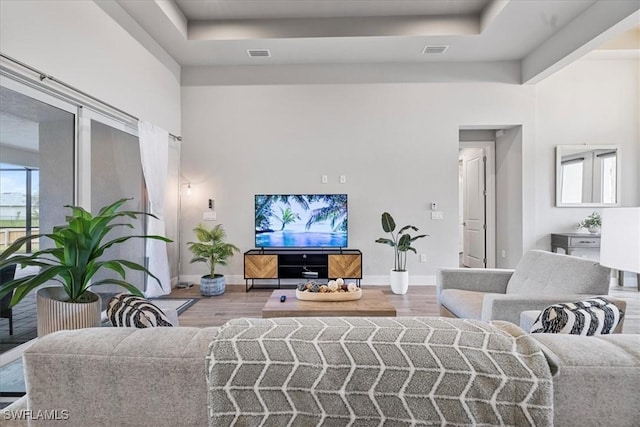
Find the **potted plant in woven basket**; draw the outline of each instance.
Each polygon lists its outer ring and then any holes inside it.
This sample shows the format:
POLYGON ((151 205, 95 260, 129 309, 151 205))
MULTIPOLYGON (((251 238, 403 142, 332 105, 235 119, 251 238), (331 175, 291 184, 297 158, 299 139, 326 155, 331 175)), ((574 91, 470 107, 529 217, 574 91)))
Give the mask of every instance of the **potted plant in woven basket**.
POLYGON ((119 259, 105 259, 104 253, 109 248, 135 238, 171 241, 165 237, 153 235, 132 235, 108 238, 109 234, 114 228, 124 227, 133 228, 131 224, 124 222, 113 223, 117 219, 130 218, 134 219, 141 215, 154 216, 148 213, 118 209, 130 199, 121 199, 99 210, 95 216, 79 206, 64 206, 71 209, 71 215, 66 217, 67 224, 53 227, 52 233, 27 236, 17 240, 0 254, 0 268, 10 265, 19 265, 23 267, 37 267, 37 272, 0 284, 0 298, 12 292, 11 306, 17 305, 27 294, 36 289, 38 336, 64 329, 75 329, 100 326, 101 298, 88 288, 96 285, 113 284, 124 288, 134 295, 143 296, 140 290, 132 284, 126 281, 126 269, 145 272, 162 286, 158 278, 141 265, 127 260, 119 259), (30 254, 18 254, 19 249, 28 241, 42 238, 53 240, 53 247, 40 250, 30 254), (92 281, 98 271, 108 269, 117 273, 120 278, 107 278, 96 281, 92 281), (51 281, 59 282, 62 286, 40 287, 51 281))
POLYGON ((199 242, 187 242, 188 248, 194 256, 190 263, 203 262, 208 266, 209 274, 201 276, 200 291, 203 296, 215 296, 225 293, 226 283, 224 275, 215 273, 215 269, 216 265, 226 265, 226 260, 232 256, 235 252, 239 252, 239 248, 232 244, 225 242, 226 234, 220 223, 211 230, 201 223, 193 230, 199 242))

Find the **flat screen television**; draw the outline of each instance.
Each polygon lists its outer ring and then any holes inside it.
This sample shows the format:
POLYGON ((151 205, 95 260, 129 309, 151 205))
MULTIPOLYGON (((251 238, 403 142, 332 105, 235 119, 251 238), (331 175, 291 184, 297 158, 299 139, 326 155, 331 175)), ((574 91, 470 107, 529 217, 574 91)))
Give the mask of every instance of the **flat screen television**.
POLYGON ((279 195, 255 195, 255 246, 261 248, 311 248, 348 247, 348 225, 347 194, 281 194, 279 195))

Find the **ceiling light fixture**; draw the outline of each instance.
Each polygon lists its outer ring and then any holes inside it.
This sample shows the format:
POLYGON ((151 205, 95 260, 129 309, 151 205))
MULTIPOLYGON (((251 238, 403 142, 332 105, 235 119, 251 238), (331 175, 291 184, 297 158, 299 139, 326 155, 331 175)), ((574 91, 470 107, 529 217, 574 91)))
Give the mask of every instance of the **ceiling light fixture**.
POLYGON ((249 57, 271 57, 271 54, 269 49, 249 49, 248 48, 247 53, 249 57))
POLYGON ((423 49, 422 54, 441 54, 445 53, 449 46, 444 45, 438 46, 428 45, 423 49))

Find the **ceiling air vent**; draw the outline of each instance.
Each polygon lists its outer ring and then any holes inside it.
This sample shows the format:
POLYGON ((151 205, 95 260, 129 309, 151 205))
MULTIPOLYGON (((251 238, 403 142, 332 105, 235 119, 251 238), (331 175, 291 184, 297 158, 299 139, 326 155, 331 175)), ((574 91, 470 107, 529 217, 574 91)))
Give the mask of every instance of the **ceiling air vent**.
POLYGON ((247 52, 250 58, 251 57, 269 57, 271 56, 270 51, 269 49, 248 49, 247 52))
POLYGON ((442 54, 447 50, 449 46, 430 46, 428 45, 423 49, 422 54, 442 54))

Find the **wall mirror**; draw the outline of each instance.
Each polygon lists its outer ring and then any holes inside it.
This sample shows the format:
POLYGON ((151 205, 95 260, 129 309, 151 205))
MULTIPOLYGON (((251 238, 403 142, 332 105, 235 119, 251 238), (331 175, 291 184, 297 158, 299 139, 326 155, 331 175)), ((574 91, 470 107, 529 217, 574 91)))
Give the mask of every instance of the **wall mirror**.
POLYGON ((556 207, 617 206, 620 204, 620 147, 613 145, 558 145, 556 149, 556 207))

